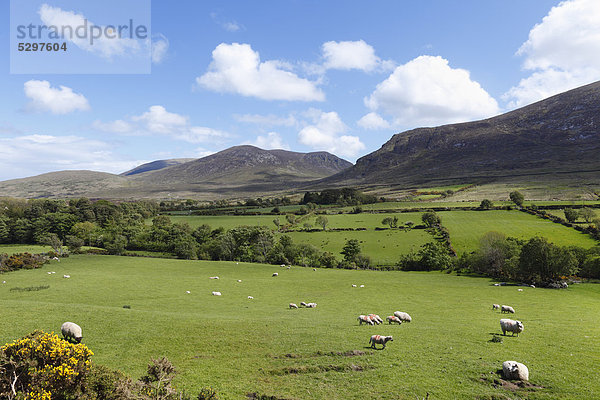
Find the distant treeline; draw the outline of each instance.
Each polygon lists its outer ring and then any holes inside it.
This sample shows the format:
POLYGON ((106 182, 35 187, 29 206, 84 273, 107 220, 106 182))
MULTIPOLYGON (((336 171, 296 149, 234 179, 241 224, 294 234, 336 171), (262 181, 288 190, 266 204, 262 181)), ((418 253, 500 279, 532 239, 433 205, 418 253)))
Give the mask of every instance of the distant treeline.
POLYGON ((312 203, 320 205, 329 205, 352 206, 363 204, 371 204, 383 200, 373 195, 367 195, 354 188, 343 188, 339 189, 328 189, 321 192, 313 192, 307 191, 304 195, 301 204, 307 204, 312 203))

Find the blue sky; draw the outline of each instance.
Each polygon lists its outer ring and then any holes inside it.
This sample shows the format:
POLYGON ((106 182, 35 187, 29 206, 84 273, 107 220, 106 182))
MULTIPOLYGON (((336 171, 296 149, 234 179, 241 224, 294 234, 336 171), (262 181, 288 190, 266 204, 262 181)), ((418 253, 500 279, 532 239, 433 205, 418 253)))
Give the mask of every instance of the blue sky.
MULTIPOLYGON (((88 74, 73 70, 60 74, 10 74, 10 56, 14 32, 9 26, 9 0, 2 1, 4 23, 0 24, 0 52, 5 53, 0 79, 0 181, 67 169, 84 169, 120 173, 140 163, 164 158, 201 157, 238 144, 253 144, 263 148, 282 148, 301 152, 325 150, 352 161, 381 147, 393 134, 409 129, 485 118, 600 79, 600 4, 597 0, 539 1, 496 0, 484 1, 303 1, 151 1, 152 55, 151 74, 88 74)), ((80 15, 99 24, 110 23, 94 1, 26 0, 47 7, 31 16, 38 21, 69 21, 69 16, 80 15)), ((125 44, 110 47, 103 53, 68 42, 69 47, 100 65, 128 66, 134 51, 125 44)), ((143 8, 144 0, 129 0, 120 14, 134 14, 136 4, 143 8)), ((43 69, 51 64, 40 57, 33 65, 43 69)))

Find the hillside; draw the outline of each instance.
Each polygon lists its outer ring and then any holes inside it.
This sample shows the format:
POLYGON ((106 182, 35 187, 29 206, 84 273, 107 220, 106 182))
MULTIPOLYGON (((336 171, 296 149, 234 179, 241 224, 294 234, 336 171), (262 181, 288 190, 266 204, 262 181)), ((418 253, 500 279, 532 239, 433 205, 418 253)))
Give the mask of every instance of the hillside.
POLYGON ((600 160, 598 156, 600 148, 600 81, 549 98, 522 108, 491 118, 473 122, 447 125, 431 128, 420 128, 396 134, 378 150, 359 159, 355 166, 320 182, 320 186, 357 184, 362 185, 425 185, 447 183, 482 183, 504 181, 518 182, 557 181, 586 183, 596 183, 600 170, 600 160))
POLYGON ((171 166, 178 165, 195 160, 192 158, 181 158, 179 159, 159 160, 143 164, 128 171, 124 172, 119 175, 124 176, 130 176, 146 172, 153 171, 165 168, 171 166))

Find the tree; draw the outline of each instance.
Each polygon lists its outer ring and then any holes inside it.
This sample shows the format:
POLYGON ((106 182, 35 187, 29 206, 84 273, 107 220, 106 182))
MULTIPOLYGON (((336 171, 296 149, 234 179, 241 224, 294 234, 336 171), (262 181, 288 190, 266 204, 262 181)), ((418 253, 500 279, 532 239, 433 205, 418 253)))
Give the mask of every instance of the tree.
POLYGON ((586 207, 582 209, 581 210, 579 214, 585 221, 587 223, 591 223, 592 221, 596 216, 595 212, 591 209, 586 207))
POLYGON ((524 197, 523 194, 518 191, 514 191, 509 194, 509 196, 510 200, 518 206, 522 206, 524 201, 524 197))
POLYGON ((392 217, 387 217, 382 220, 382 224, 387 225, 389 225, 390 228, 396 228, 398 224, 398 217, 396 216, 392 217))
POLYGON ((280 228, 280 222, 279 218, 274 218, 272 222, 273 222, 277 229, 278 231, 280 228))
POLYGON ((0 216, 0 243, 8 243, 10 239, 10 233, 9 220, 8 218, 1 215, 0 216))
POLYGON ((325 230, 327 226, 329 221, 328 221, 327 217, 323 215, 318 215, 315 221, 315 223, 320 226, 321 226, 323 230, 325 230))
POLYGON ((404 230, 406 231, 410 231, 413 228, 414 224, 412 221, 407 221, 404 226, 404 230))
POLYGON ((296 216, 293 214, 286 214, 286 218, 287 222, 291 225, 295 225, 296 223, 296 216))
POLYGON ((430 212, 425 212, 422 216, 422 222, 428 227, 432 227, 441 223, 441 217, 431 210, 430 212))
POLYGON ((493 208, 493 203, 491 200, 487 199, 483 199, 480 204, 479 208, 484 210, 488 210, 492 208, 493 208))
POLYGON ((579 217, 579 213, 575 210, 571 208, 565 208, 564 210, 564 214, 567 221, 571 223, 575 222, 579 217))
POLYGON ((311 223, 307 222, 306 221, 303 225, 304 229, 308 231, 313 228, 312 227, 313 225, 311 223))
POLYGON ((62 240, 58 237, 58 235, 54 233, 51 233, 45 236, 46 237, 41 238, 40 243, 43 244, 51 246, 54 251, 60 255, 64 254, 62 250, 63 244, 62 240))
POLYGON ((73 235, 67 235, 66 238, 66 243, 70 252, 73 253, 78 253, 81 249, 81 247, 85 244, 83 239, 73 235))
POLYGON ((534 237, 523 246, 519 257, 518 274, 517 278, 533 283, 547 282, 552 280, 556 280, 561 276, 567 276, 577 273, 577 259, 568 249, 559 247, 549 242, 544 238, 534 237))
POLYGON ((344 261, 349 262, 355 262, 357 258, 361 251, 361 247, 359 241, 356 239, 350 239, 345 244, 341 253, 344 257, 344 261))

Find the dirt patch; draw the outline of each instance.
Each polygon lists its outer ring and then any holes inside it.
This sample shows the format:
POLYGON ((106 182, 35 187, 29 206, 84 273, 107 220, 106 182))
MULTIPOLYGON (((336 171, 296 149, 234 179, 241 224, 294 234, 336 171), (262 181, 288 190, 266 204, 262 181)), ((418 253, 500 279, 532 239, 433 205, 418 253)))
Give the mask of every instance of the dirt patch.
POLYGON ((369 369, 373 369, 373 367, 358 365, 354 364, 344 365, 331 365, 310 366, 304 365, 298 366, 284 367, 269 371, 270 375, 283 375, 298 374, 319 373, 332 371, 337 372, 342 372, 363 371, 369 369))
POLYGON ((350 350, 346 351, 333 351, 327 352, 317 351, 316 353, 303 355, 299 354, 292 353, 288 353, 281 356, 275 356, 272 358, 279 359, 296 359, 306 357, 329 357, 340 356, 349 357, 362 356, 370 354, 370 353, 360 350, 350 350))
POLYGON ((492 372, 488 375, 482 373, 480 380, 481 382, 489 384, 496 389, 501 388, 513 392, 524 390, 526 391, 531 390, 543 389, 543 386, 535 385, 530 382, 520 381, 512 381, 506 380, 502 378, 502 370, 495 371, 497 372, 492 372))
POLYGON ((280 398, 276 396, 272 396, 255 393, 249 393, 245 396, 247 400, 292 400, 290 399, 280 398))

